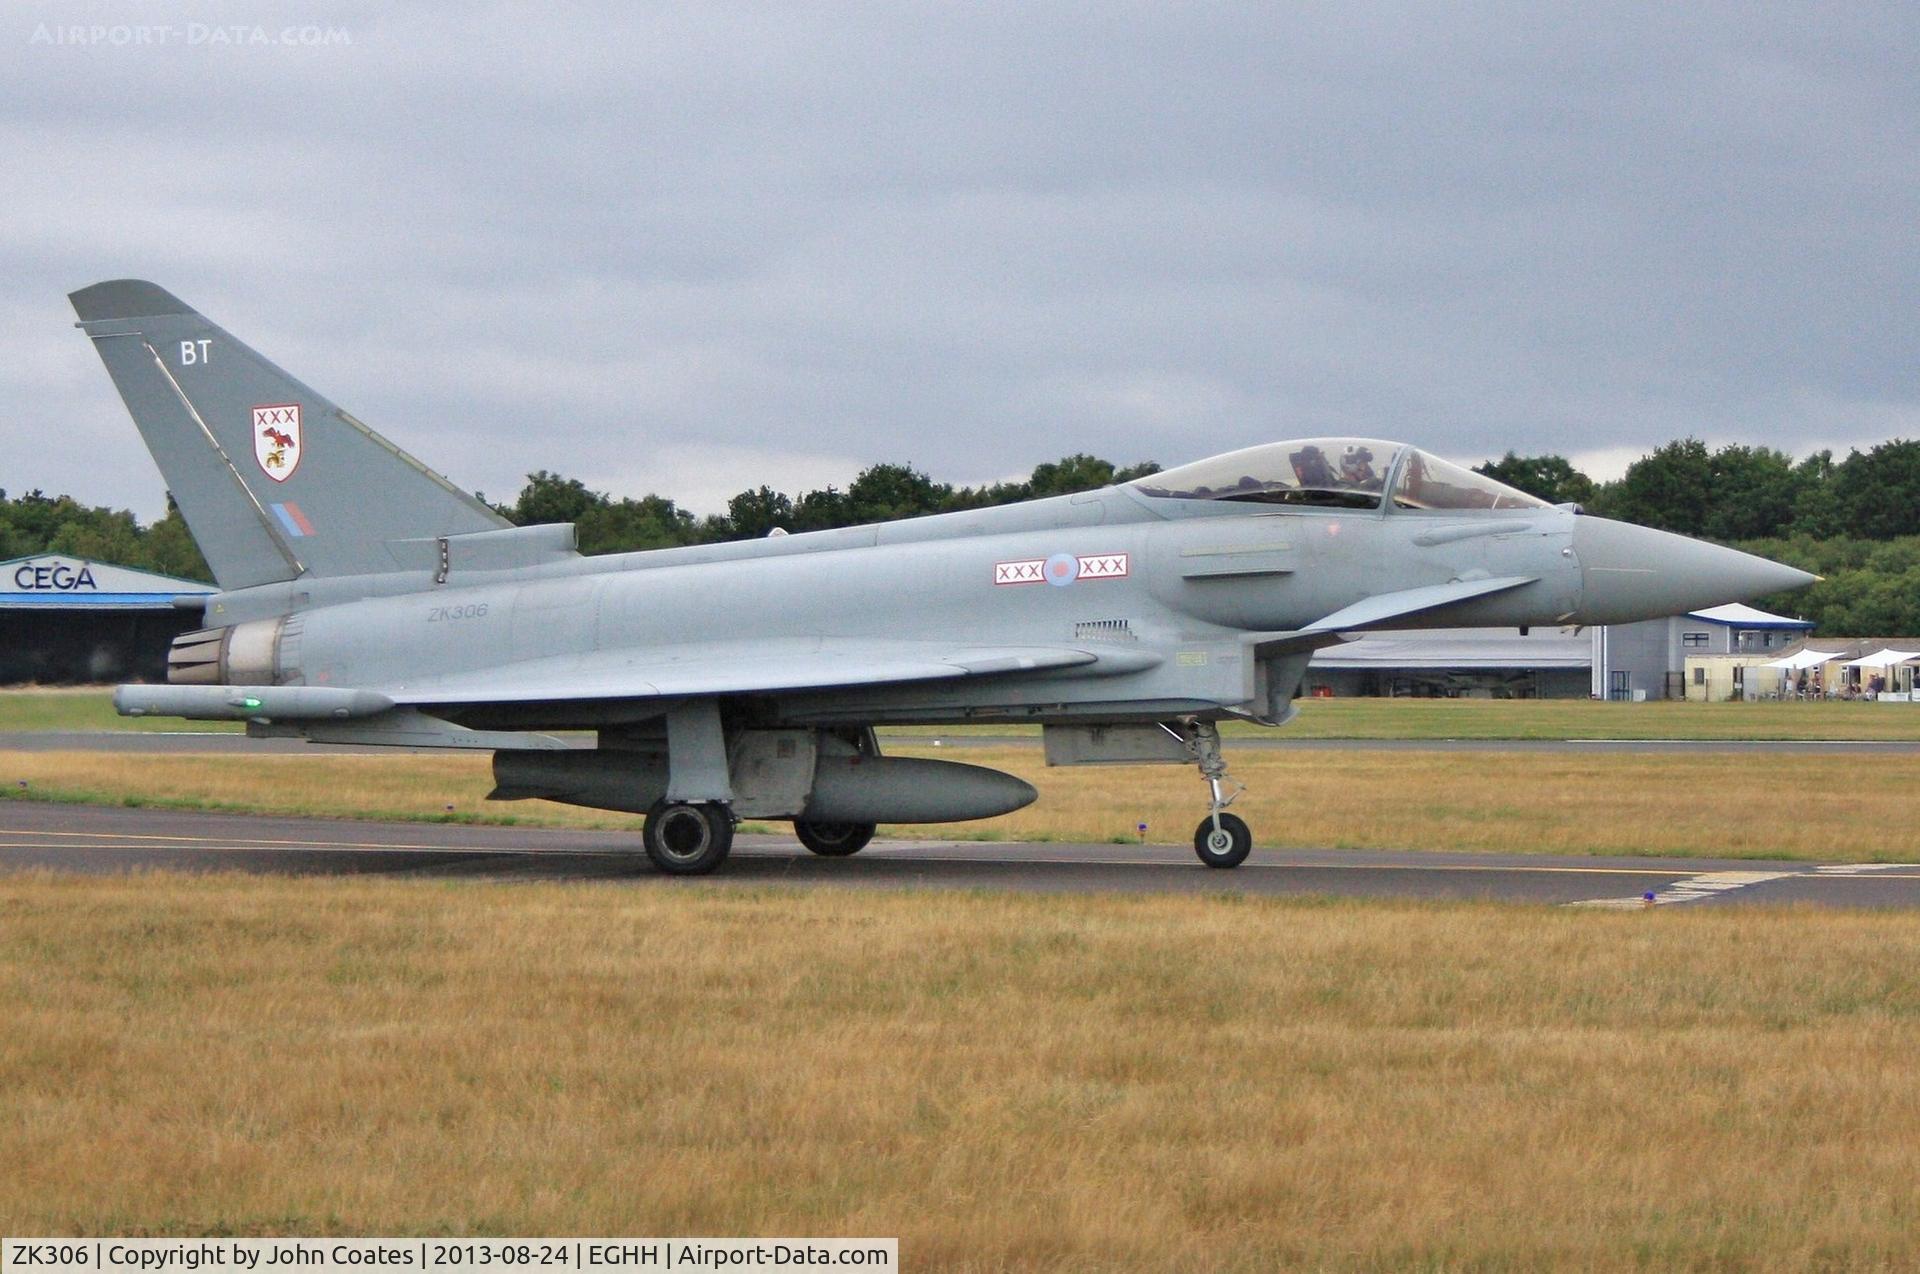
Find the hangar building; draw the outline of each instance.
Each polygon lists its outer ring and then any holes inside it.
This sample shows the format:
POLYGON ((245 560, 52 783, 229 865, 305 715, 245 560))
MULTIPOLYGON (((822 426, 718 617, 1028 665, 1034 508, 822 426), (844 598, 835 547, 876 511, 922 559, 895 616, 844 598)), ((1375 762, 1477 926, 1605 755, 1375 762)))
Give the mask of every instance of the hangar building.
POLYGON ((1384 631, 1366 634, 1348 643, 1316 652, 1302 693, 1325 693, 1341 696, 1423 697, 1582 698, 1589 696, 1593 644, 1587 633, 1554 627, 1534 627, 1523 634, 1514 628, 1473 628, 1384 631))
POLYGON ((38 555, 0 563, 0 684, 94 682, 139 679, 165 681, 167 649, 172 637, 200 626, 205 596, 217 590, 209 584, 60 555, 38 555))
POLYGON ((1536 627, 1523 633, 1511 627, 1381 631, 1316 654, 1304 692, 1351 696, 1601 697, 1616 700, 1686 698, 1688 658, 1710 655, 1776 655, 1809 634, 1814 623, 1733 604, 1666 618, 1587 629, 1536 627))

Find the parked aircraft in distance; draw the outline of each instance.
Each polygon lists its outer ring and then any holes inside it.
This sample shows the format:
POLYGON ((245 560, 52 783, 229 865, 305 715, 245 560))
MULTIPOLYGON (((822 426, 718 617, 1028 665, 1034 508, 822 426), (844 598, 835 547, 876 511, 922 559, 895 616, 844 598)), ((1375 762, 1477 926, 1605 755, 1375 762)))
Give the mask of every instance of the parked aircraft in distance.
POLYGON ((155 285, 127 280, 98 283, 70 297, 221 588, 206 601, 204 626, 172 643, 168 685, 118 688, 123 714, 246 720, 250 735, 299 735, 318 742, 490 749, 499 799, 536 798, 645 815, 643 847, 663 872, 698 875, 722 864, 739 818, 792 820, 799 841, 823 856, 857 853, 880 825, 996 817, 1036 799, 1024 780, 980 766, 880 754, 876 725, 1037 722, 1049 765, 1171 762, 1196 766, 1208 793, 1194 848, 1209 867, 1237 866, 1253 846, 1220 745, 1221 720, 1286 723, 1313 652, 1371 628, 1606 624, 1662 616, 1799 587, 1816 577, 1755 556, 1550 505, 1404 443, 1316 437, 1247 448, 1092 492, 1001 507, 742 542, 583 558, 570 525, 514 526, 155 285), (542 731, 594 730, 597 747, 572 747, 542 731))

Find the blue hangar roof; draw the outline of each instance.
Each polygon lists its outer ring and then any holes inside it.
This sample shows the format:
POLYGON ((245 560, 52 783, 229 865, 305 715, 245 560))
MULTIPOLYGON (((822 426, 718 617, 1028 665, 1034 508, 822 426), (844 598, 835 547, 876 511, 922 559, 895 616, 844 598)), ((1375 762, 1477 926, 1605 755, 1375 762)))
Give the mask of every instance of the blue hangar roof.
POLYGON ((174 609, 177 598, 204 596, 218 591, 213 585, 84 559, 46 554, 0 562, 0 609, 174 609))

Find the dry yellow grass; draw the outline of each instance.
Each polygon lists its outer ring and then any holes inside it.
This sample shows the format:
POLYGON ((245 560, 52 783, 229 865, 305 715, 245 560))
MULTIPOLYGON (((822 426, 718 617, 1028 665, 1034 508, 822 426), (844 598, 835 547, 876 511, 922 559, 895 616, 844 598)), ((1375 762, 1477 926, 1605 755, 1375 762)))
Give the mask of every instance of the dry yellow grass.
MULTIPOLYGON (((1244 751, 1233 756, 1234 771, 1251 789, 1237 805, 1264 846, 1580 853, 1676 854, 1898 861, 1920 858, 1920 756, 1389 752, 1317 750, 1291 753, 1244 751)), ((638 829, 634 818, 535 802, 489 803, 482 799, 491 785, 485 756, 221 756, 0 752, 0 790, 15 791, 23 779, 35 790, 88 794, 98 799, 167 800, 284 812, 424 817, 509 817, 529 823, 638 829)), ((1203 809, 1203 786, 1189 767, 1045 768, 1036 747, 897 750, 1003 768, 1037 785, 1041 801, 1004 819, 948 826, 889 829, 890 834, 1091 841, 1131 838, 1137 822, 1148 822, 1150 841, 1186 842, 1203 809)))
MULTIPOLYGON (((1250 788, 1234 805, 1266 846, 1906 860, 1920 855, 1920 757, 1774 756, 1317 750, 1297 753, 1243 752, 1232 756, 1233 773, 1250 788)), ((1204 809, 1204 787, 1192 770, 1179 767, 1090 767, 1046 769, 1034 750, 953 750, 944 755, 1010 770, 1041 789, 1037 804, 983 826, 1012 839, 1106 840, 1125 835, 1145 820, 1151 841, 1186 842, 1204 809)), ((965 835, 969 824, 945 830, 965 835)))
MULTIPOLYGON (((1920 740, 1920 712, 1909 705, 1854 702, 1802 702, 1706 703, 1659 701, 1639 704, 1589 701, 1585 699, 1513 700, 1343 698, 1304 700, 1299 717, 1285 729, 1288 737, 1334 739, 1522 738, 1920 740)), ((173 718, 126 718, 115 715, 106 688, 11 688, 0 691, 0 730, 238 730, 234 723, 188 723, 173 718)), ((977 727, 911 727, 883 734, 984 733, 1038 736, 1038 727, 1000 723, 977 727)), ((1271 736, 1267 727, 1229 721, 1223 728, 1228 738, 1271 736)))
POLYGON ((1253 901, 542 885, 503 889, 448 884, 150 876, 107 879, 0 876, 1 1232, 438 1232, 670 1234, 898 1234, 911 1269, 1652 1268, 1915 1267, 1920 1254, 1920 916, 1714 909, 1604 914, 1484 906, 1322 905, 1253 901))

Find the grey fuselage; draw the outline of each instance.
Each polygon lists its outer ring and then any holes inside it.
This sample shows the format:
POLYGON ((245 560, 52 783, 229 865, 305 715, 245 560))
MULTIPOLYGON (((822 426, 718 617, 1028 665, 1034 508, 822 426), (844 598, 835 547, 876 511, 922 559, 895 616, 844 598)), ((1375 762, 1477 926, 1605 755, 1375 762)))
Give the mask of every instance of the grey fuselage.
MULTIPOLYGON (((1534 583, 1394 621, 1397 627, 1579 623, 1584 579, 1574 548, 1575 512, 1557 507, 1513 513, 1295 508, 1152 498, 1117 487, 1011 506, 746 542, 555 561, 513 569, 435 570, 299 581, 221 594, 209 608, 209 626, 297 616, 296 640, 277 639, 271 682, 406 691, 452 676, 680 645, 717 646, 764 634, 825 644, 884 632, 889 638, 967 644, 1070 646, 1139 657, 1023 676, 769 694, 762 711, 779 724, 954 722, 982 719, 1161 719, 1171 714, 1268 714, 1246 636, 1293 631, 1376 595, 1465 580, 1526 576, 1534 583), (1002 566, 1057 558, 1125 558, 1125 575, 1087 574, 1065 583, 996 581, 1002 566)), ((606 705, 518 705, 473 710, 458 718, 529 729, 609 724, 606 705)))

